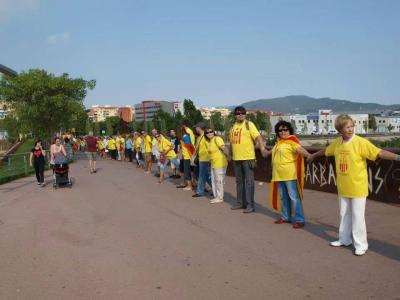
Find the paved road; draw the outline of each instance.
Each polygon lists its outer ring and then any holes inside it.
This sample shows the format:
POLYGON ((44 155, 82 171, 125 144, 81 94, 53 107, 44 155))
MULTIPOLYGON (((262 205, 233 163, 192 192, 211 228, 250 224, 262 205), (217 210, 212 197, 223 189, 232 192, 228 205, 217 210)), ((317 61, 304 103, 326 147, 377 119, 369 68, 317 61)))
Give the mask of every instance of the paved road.
POLYGON ((90 176, 85 161, 74 163, 71 170, 77 182, 72 189, 53 190, 50 185, 44 188, 36 187, 32 176, 0 186, 0 299, 396 299, 400 299, 400 207, 369 201, 367 207, 367 224, 369 233, 370 251, 363 257, 355 257, 349 248, 332 248, 327 243, 337 237, 338 209, 335 195, 306 190, 305 210, 308 223, 304 229, 294 230, 288 224, 276 225, 272 222, 277 216, 266 207, 267 185, 257 185, 256 196, 258 204, 256 213, 247 215, 228 209, 234 200, 234 180, 229 178, 227 184, 227 203, 212 206, 203 198, 192 199, 190 192, 178 190, 170 182, 156 186, 155 178, 127 163, 104 161, 99 163, 100 171, 90 176))

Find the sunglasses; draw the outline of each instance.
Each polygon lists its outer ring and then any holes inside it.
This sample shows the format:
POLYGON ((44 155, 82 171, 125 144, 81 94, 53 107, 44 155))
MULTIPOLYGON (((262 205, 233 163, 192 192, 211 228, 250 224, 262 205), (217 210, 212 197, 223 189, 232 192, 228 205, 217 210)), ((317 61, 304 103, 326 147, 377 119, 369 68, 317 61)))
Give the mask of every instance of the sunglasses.
POLYGON ((286 132, 290 130, 287 128, 283 128, 285 129, 279 129, 278 132, 286 132))
POLYGON ((207 134, 214 133, 214 131, 206 131, 205 133, 207 134))
POLYGON ((236 116, 241 115, 246 115, 246 113, 242 112, 236 112, 235 114, 236 116))

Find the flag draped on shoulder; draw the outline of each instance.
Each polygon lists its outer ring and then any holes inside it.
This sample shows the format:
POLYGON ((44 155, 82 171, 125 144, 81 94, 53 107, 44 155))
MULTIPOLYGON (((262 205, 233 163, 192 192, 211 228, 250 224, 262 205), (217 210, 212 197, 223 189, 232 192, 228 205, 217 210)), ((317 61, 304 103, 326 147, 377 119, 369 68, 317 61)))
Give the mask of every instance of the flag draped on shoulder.
POLYGON ((192 157, 195 151, 195 148, 192 142, 189 134, 185 134, 182 139, 183 145, 183 146, 188 152, 190 157, 192 157))
MULTIPOLYGON (((304 159, 301 155, 297 153, 296 164, 297 185, 299 194, 302 201, 303 199, 304 175, 305 174, 304 167, 304 159)), ((279 211, 281 210, 281 206, 280 195, 278 189, 278 181, 271 181, 270 186, 270 205, 274 210, 279 211)), ((295 135, 291 135, 287 138, 283 139, 278 139, 272 151, 272 161, 274 160, 274 156, 276 151, 282 143, 293 143, 300 146, 300 142, 295 135)))

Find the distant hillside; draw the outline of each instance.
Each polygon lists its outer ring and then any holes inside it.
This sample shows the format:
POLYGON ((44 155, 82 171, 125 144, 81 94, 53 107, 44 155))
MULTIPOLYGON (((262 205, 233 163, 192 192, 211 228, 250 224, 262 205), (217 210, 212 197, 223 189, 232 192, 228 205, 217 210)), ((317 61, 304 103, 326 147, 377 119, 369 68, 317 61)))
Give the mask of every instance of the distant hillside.
POLYGON ((296 114, 305 114, 314 112, 318 112, 319 109, 330 109, 337 113, 379 113, 386 110, 400 110, 400 104, 392 105, 384 105, 373 103, 367 103, 353 102, 345 100, 341 100, 328 98, 316 98, 300 95, 293 95, 284 97, 269 99, 262 99, 243 103, 242 105, 248 109, 270 110, 274 112, 282 112, 296 114))

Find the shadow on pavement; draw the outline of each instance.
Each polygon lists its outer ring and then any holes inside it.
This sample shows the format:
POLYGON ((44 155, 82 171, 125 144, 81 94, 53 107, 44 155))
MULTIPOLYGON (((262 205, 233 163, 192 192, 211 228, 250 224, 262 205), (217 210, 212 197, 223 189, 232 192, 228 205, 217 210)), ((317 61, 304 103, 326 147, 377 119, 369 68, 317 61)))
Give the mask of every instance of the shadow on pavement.
MULTIPOLYGON (((310 220, 306 222, 306 226, 302 229, 320 238, 329 242, 333 241, 337 239, 338 227, 328 224, 317 221, 310 220), (334 231, 334 235, 330 234, 334 231)), ((400 247, 396 245, 387 242, 374 239, 368 238, 369 247, 369 251, 374 252, 391 259, 395 260, 400 261, 400 247)), ((256 203, 255 208, 255 213, 259 213, 275 219, 279 219, 279 214, 273 211, 266 207, 256 203)), ((225 192, 224 199, 225 202, 232 206, 237 205, 236 197, 229 192, 225 192)), ((345 247, 349 251, 353 251, 353 247, 345 247)), ((329 247, 329 244, 326 245, 329 247)))

